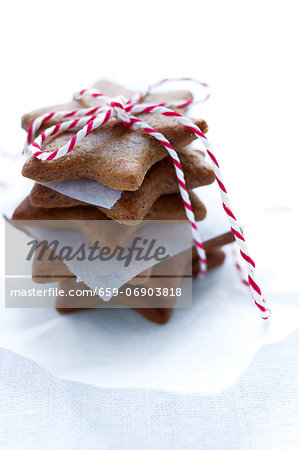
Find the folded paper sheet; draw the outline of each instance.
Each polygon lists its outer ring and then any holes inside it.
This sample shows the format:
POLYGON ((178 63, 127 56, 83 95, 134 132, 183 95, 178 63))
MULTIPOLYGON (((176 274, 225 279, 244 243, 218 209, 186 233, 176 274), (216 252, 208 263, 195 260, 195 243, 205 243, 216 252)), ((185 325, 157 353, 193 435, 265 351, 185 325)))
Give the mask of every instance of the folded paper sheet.
POLYGON ((59 181, 48 183, 39 183, 58 192, 62 194, 93 205, 101 206, 105 208, 109 209, 121 198, 122 191, 110 188, 96 181, 88 179, 80 179, 76 180, 59 181))
MULTIPOLYGON (((93 290, 98 291, 102 288, 105 292, 109 289, 109 294, 104 294, 100 297, 105 301, 110 300, 113 294, 112 290, 119 288, 140 273, 158 263, 157 259, 137 259, 133 253, 126 267, 124 258, 119 259, 117 253, 110 259, 95 259, 91 260, 86 257, 82 260, 75 258, 64 261, 69 270, 77 276, 78 282, 83 282, 93 290)), ((20 239, 16 254, 12 249, 7 261, 11 260, 11 264, 7 264, 7 274, 12 278, 9 284, 12 286, 16 284, 20 275, 23 284, 23 276, 28 275, 30 282, 31 276, 31 268, 29 263, 26 259, 31 248, 28 244, 33 238, 40 242, 45 241, 49 243, 57 241, 56 255, 61 254, 66 248, 73 249, 73 254, 83 245, 85 249, 91 248, 90 242, 79 231, 71 230, 45 228, 38 226, 39 221, 32 221, 32 224, 23 227, 31 238, 24 235, 24 243, 20 239), (17 263, 14 263, 19 255, 19 268, 17 273, 17 263), (25 266, 22 273, 21 260, 25 266)), ((163 246, 167 255, 171 257, 189 249, 191 260, 192 237, 190 233, 189 225, 186 221, 174 222, 170 224, 165 220, 158 223, 149 223, 137 231, 137 240, 155 243, 151 253, 152 255, 156 249, 163 246)), ((20 231, 9 223, 6 230, 7 237, 6 242, 10 245, 17 242, 20 231)), ((124 249, 124 254, 129 256, 131 243, 124 249)), ((141 246, 144 254, 149 248, 141 246)), ((46 226, 51 222, 42 221, 46 226)), ((99 226, 103 224, 103 221, 99 221, 99 226)), ((176 273, 177 277, 184 273, 176 273)), ((111 220, 111 226, 115 225, 111 220)))

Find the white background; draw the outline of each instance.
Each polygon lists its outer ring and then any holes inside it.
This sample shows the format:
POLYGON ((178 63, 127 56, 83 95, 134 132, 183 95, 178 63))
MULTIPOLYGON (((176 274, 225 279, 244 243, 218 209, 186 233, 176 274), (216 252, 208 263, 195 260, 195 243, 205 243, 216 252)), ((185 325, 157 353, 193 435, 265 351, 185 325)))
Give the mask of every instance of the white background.
POLYGON ((297 179, 298 142, 297 131, 299 89, 298 38, 298 14, 296 1, 207 1, 109 1, 71 1, 53 1, 45 3, 39 2, 6 2, 2 9, 0 20, 1 50, 1 124, 0 147, 11 153, 21 152, 24 136, 20 128, 20 117, 25 112, 41 106, 69 100, 74 91, 89 86, 99 78, 105 76, 133 87, 137 84, 141 87, 165 77, 180 76, 191 76, 210 83, 212 98, 201 110, 210 127, 209 138, 219 158, 235 202, 241 203, 241 197, 254 204, 258 199, 263 204, 291 195, 296 186, 293 181, 297 179))
MULTIPOLYGON (((270 208, 272 212, 298 207, 298 83, 299 77, 298 48, 299 36, 297 2, 293 1, 164 1, 96 1, 6 2, 2 7, 0 20, 1 66, 0 148, 6 155, 0 169, 2 186, 11 184, 16 170, 15 159, 9 156, 20 154, 25 136, 20 127, 20 117, 25 112, 45 105, 68 101, 73 92, 87 87, 103 76, 133 88, 141 88, 164 77, 189 76, 208 82, 211 88, 211 99, 198 110, 211 127, 208 136, 222 167, 228 188, 241 218, 253 222, 260 213, 270 208)), ((142 391, 135 394, 139 402, 135 409, 130 391, 119 400, 118 393, 107 399, 101 391, 80 394, 79 406, 75 408, 73 395, 78 396, 78 387, 67 388, 70 392, 64 416, 70 422, 68 430, 60 430, 61 446, 54 439, 56 429, 49 408, 56 408, 53 414, 60 414, 59 406, 45 398, 46 424, 41 423, 37 432, 47 431, 47 439, 31 441, 29 432, 34 433, 33 390, 29 392, 28 409, 11 417, 11 410, 19 411, 20 383, 12 387, 9 381, 12 373, 26 363, 6 361, 7 383, 9 395, 4 404, 5 436, 10 438, 14 448, 27 448, 77 448, 71 430, 70 410, 81 424, 74 433, 78 437, 95 435, 99 448, 173 448, 233 449, 294 448, 298 431, 298 416, 293 403, 296 390, 294 382, 298 367, 293 339, 289 345, 278 347, 283 353, 283 371, 280 366, 281 357, 271 348, 266 360, 259 353, 259 360, 235 387, 234 394, 225 393, 215 401, 215 397, 168 397, 167 408, 151 409, 160 396, 156 393, 148 397, 144 406, 142 391), (103 419, 119 413, 119 420, 104 429, 99 429, 86 412, 80 417, 81 404, 91 409, 104 408, 103 419), (145 433, 147 442, 156 431, 152 446, 142 443, 142 432, 135 441, 130 430, 137 427, 145 433), (173 404, 184 421, 183 425, 171 415, 173 404), (133 417, 126 417, 126 410, 130 410, 133 417), (232 413, 237 402, 237 414, 232 413), (98 401, 90 402, 90 395, 98 401), (265 375, 267 382, 262 390, 265 375)), ((284 279, 286 291, 298 292, 296 275, 298 238, 295 233, 295 226, 282 218, 278 221, 267 220, 252 246, 259 254, 263 264, 268 261, 265 253, 271 256, 273 267, 267 271, 265 263, 261 275, 269 288, 274 278, 280 288, 284 279), (288 281, 286 267, 293 267, 292 290, 288 281)), ((45 374, 38 372, 39 382, 50 388, 45 374)), ((36 383, 34 367, 27 374, 30 383, 36 383)), ((35 406, 38 410, 40 393, 37 389, 35 406)), ((66 388, 55 389, 55 395, 60 395, 66 388)))

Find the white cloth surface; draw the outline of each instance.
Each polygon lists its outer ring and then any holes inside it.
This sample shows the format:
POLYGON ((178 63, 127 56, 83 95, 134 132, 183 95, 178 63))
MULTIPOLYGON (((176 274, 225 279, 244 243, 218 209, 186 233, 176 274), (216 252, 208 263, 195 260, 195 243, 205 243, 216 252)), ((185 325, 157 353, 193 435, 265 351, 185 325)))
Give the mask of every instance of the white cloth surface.
POLYGON ((7 350, 0 349, 0 446, 4 449, 62 449, 67 450, 96 449, 127 450, 138 449, 151 450, 156 449, 249 450, 266 450, 297 449, 299 437, 298 397, 299 359, 299 331, 277 344, 267 346, 267 351, 258 352, 248 370, 232 388, 216 395, 185 394, 166 391, 131 389, 104 389, 81 383, 57 379, 32 361, 7 350))
POLYGON ((2 309, 0 317, 0 345, 36 361, 55 376, 108 388, 168 389, 201 393, 217 393, 228 388, 236 382, 249 365, 257 351, 267 344, 279 341, 287 336, 299 326, 299 305, 292 293, 284 296, 282 305, 280 296, 270 295, 273 316, 268 323, 259 318, 258 312, 252 303, 246 288, 241 283, 232 263, 232 258, 228 257, 224 266, 209 274, 206 279, 194 283, 192 308, 174 310, 171 320, 165 325, 161 326, 149 322, 132 310, 116 309, 82 311, 67 315, 58 314, 54 309, 24 309, 14 308, 2 309))

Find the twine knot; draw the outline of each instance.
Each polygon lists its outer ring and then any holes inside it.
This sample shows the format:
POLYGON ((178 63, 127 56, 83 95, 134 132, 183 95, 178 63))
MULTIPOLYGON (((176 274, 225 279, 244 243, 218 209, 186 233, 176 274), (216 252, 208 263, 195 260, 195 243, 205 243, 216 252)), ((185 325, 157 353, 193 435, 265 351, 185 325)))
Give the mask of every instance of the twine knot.
POLYGON ((110 98, 107 102, 108 107, 109 105, 112 110, 113 116, 120 122, 124 125, 127 126, 131 125, 131 114, 126 110, 126 106, 128 105, 129 100, 124 97, 123 95, 120 95, 114 98, 110 98))

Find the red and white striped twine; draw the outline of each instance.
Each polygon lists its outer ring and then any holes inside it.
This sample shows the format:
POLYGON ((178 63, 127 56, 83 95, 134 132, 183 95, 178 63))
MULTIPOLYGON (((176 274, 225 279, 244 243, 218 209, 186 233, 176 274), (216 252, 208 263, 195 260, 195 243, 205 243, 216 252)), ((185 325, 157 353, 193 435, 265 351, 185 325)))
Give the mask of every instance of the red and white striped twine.
MULTIPOLYGON (((140 128, 146 133, 152 136, 160 142, 168 152, 173 162, 180 192, 184 205, 186 216, 191 226, 193 238, 198 253, 200 264, 200 276, 206 275, 207 265, 206 255, 193 212, 179 156, 171 144, 159 131, 152 128, 142 120, 135 116, 142 113, 153 113, 174 118, 189 129, 198 137, 210 158, 222 199, 222 204, 230 224, 231 230, 234 235, 239 246, 240 253, 247 266, 247 278, 254 303, 258 308, 263 319, 267 319, 272 313, 267 307, 260 288, 255 280, 255 263, 249 254, 246 242, 232 209, 220 169, 219 164, 205 135, 193 122, 172 109, 184 109, 196 102, 193 97, 186 101, 167 102, 157 105, 143 103, 145 97, 157 87, 170 81, 190 81, 195 82, 204 88, 208 88, 206 84, 190 78, 182 78, 178 79, 165 79, 149 87, 144 91, 138 93, 128 100, 121 95, 114 98, 107 97, 95 89, 85 89, 74 95, 74 99, 79 100, 84 95, 99 99, 100 106, 69 111, 54 112, 40 116, 33 122, 29 129, 24 151, 32 153, 35 158, 46 161, 58 159, 73 151, 76 145, 86 137, 95 129, 103 125, 114 118, 127 127, 134 125, 140 128), (65 145, 51 152, 46 152, 41 149, 47 138, 67 130, 78 132, 65 145), (38 134, 41 127, 45 127, 51 121, 59 122, 38 134)), ((209 97, 208 93, 200 102, 206 101, 209 97)))

